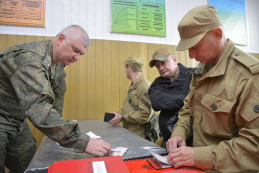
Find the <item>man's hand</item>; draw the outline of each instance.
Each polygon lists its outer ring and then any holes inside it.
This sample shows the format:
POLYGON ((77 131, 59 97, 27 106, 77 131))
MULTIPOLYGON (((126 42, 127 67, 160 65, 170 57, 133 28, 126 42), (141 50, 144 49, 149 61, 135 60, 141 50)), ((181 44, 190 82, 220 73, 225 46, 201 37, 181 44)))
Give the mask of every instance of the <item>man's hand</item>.
POLYGON ((185 139, 181 136, 174 136, 170 138, 166 143, 167 150, 170 152, 178 147, 186 146, 186 144, 185 139))
POLYGON ((184 147, 181 147, 174 149, 169 153, 168 157, 168 161, 175 165, 173 166, 176 168, 183 166, 195 166, 194 161, 194 148, 190 147, 182 146, 184 147))
POLYGON ((90 139, 87 146, 85 150, 86 153, 94 155, 101 157, 105 157, 110 155, 111 153, 111 145, 107 143, 102 140, 91 138, 90 139))
POLYGON ((122 118, 122 115, 116 112, 111 112, 115 114, 115 117, 108 122, 108 124, 116 125, 120 123, 122 118))

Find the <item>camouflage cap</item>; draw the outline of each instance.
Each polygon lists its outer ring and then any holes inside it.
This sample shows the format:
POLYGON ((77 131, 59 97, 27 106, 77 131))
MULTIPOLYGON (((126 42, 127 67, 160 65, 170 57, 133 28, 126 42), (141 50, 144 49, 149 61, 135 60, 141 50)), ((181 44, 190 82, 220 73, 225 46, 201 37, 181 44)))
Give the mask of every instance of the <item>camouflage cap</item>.
POLYGON ((124 61, 124 64, 126 64, 130 67, 135 70, 142 70, 142 66, 144 65, 144 61, 143 63, 142 59, 132 56, 128 58, 128 59, 124 61))
POLYGON ((204 37, 206 33, 221 25, 221 21, 216 9, 214 6, 205 5, 201 5, 199 6, 194 8, 187 12, 178 25, 178 29, 180 36, 181 39, 176 49, 179 51, 188 49, 196 44, 204 37))
POLYGON ((154 65, 154 61, 156 60, 161 61, 165 61, 168 57, 169 55, 173 55, 171 51, 169 49, 165 48, 160 48, 156 50, 153 55, 152 59, 149 63, 149 66, 152 68, 154 65))

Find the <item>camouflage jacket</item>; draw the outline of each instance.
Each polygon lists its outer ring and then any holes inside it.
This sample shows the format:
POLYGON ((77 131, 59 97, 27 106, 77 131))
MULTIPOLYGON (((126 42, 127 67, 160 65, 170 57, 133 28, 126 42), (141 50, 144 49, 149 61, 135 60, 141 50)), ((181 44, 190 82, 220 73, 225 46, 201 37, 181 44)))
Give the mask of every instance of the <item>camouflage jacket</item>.
POLYGON ((184 101, 184 107, 179 111, 178 121, 173 132, 172 136, 184 136, 186 139, 193 127, 194 162, 196 167, 207 169, 213 169, 222 172, 254 172, 259 170, 259 61, 236 47, 232 41, 228 39, 228 42, 220 57, 219 61, 213 66, 206 64, 199 65, 193 77, 191 84, 191 91, 184 101))
POLYGON ((66 74, 64 70, 64 66, 58 62, 55 68, 52 67, 52 61, 53 51, 52 40, 47 41, 31 42, 13 46, 8 48, 9 49, 0 52, 0 97, 5 100, 0 102, 0 116, 6 117, 6 119, 16 121, 16 123, 22 123, 26 117, 32 122, 34 126, 46 135, 63 146, 67 147, 74 148, 76 152, 84 152, 89 139, 88 136, 80 132, 78 125, 75 121, 66 121, 62 118, 62 114, 64 95, 66 89, 65 78, 66 74))
POLYGON ((144 138, 145 137, 144 133, 146 125, 145 125, 148 121, 151 114, 152 112, 153 114, 153 110, 151 107, 151 102, 148 94, 148 90, 151 84, 151 82, 147 80, 145 76, 143 74, 136 82, 131 84, 127 95, 126 96, 124 100, 123 108, 117 113, 121 114, 125 118, 126 122, 123 123, 123 127, 131 131, 137 135, 142 137, 144 138))

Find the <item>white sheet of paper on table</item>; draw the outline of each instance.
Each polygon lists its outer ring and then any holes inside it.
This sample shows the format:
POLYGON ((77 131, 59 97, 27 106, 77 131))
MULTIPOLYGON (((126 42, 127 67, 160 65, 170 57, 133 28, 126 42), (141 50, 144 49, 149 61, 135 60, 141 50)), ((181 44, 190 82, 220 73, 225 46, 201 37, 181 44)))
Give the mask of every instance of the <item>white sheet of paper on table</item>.
POLYGON ((129 148, 123 147, 116 147, 118 148, 114 148, 113 147, 111 156, 123 156, 123 155, 127 150, 129 148))
POLYGON ((100 138, 102 137, 98 136, 92 132, 90 131, 87 133, 85 134, 91 137, 89 138, 96 138, 94 139, 99 138, 100 138))

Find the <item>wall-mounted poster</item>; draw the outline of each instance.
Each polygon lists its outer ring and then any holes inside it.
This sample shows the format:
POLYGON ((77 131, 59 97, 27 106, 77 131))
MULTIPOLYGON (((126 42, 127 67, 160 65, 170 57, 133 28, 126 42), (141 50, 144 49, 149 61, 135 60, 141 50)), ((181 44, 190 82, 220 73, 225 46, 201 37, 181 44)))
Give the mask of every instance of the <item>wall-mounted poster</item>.
POLYGON ((112 32, 130 33, 135 34, 139 34, 159 36, 166 36, 166 31, 165 8, 165 0, 111 0, 112 11, 112 32))
POLYGON ((45 26, 45 12, 46 0, 0 0, 0 24, 15 25, 38 26, 45 26))
POLYGON ((247 45, 247 38, 246 19, 245 4, 245 0, 209 0, 209 5, 211 5, 215 6, 218 12, 221 19, 223 25, 223 29, 227 38, 229 38, 234 41, 235 44, 242 45, 247 45))

